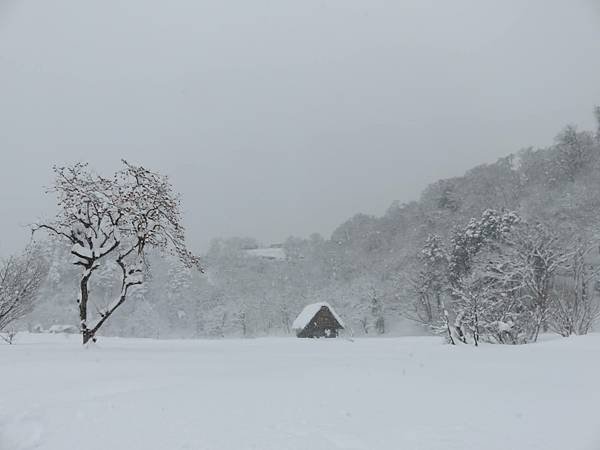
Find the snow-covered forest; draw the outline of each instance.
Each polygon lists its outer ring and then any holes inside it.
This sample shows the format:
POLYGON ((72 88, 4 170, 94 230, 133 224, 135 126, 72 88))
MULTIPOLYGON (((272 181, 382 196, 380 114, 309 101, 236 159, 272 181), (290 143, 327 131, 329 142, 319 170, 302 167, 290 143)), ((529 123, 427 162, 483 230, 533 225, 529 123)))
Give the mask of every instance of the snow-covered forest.
MULTIPOLYGON (((580 130, 570 125, 559 132, 553 145, 547 148, 526 148, 491 163, 474 167, 462 176, 433 182, 416 202, 392 204, 382 217, 358 214, 343 223, 329 236, 290 237, 282 243, 264 243, 250 237, 214 239, 208 251, 200 257, 203 274, 179 254, 147 248, 144 258, 145 283, 131 288, 129 298, 101 329, 100 335, 167 338, 244 337, 290 334, 293 320, 306 304, 323 300, 333 305, 347 323, 346 334, 358 335, 441 334, 450 342, 519 344, 535 341, 541 332, 553 332, 563 336, 588 333, 600 313, 600 199, 600 108, 596 112, 598 130, 580 130)), ((0 321, 4 329, 46 330, 57 325, 79 326, 77 301, 81 267, 73 263, 72 247, 59 239, 43 238, 36 232, 34 244, 23 254, 4 262, 4 272, 9 272, 19 260, 24 273, 34 271, 37 295, 12 314, 16 321, 0 321)), ((104 311, 123 288, 118 261, 100 260, 89 285, 89 311, 104 311)), ((2 285, 3 292, 11 288, 9 276, 2 285)))

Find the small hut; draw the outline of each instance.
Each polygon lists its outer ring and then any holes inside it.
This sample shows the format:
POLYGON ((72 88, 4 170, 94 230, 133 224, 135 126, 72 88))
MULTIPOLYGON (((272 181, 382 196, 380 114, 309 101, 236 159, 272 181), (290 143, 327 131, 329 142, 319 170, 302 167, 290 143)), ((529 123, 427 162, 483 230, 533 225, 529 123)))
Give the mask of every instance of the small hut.
POLYGON ((338 330, 344 329, 344 323, 331 306, 328 303, 323 302, 307 305, 298 316, 293 323, 292 328, 296 333, 297 337, 302 338, 321 338, 319 337, 333 338, 338 336, 338 330))

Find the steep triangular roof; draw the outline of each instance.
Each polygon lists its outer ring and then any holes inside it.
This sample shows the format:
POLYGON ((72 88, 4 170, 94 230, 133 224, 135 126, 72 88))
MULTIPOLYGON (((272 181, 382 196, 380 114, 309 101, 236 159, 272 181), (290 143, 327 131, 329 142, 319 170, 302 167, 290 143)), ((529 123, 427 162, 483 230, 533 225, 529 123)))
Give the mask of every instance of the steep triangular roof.
POLYGON ((332 307, 326 302, 320 302, 307 305, 293 322, 292 327, 293 330, 303 330, 310 322, 321 309, 322 307, 326 307, 341 326, 345 328, 345 326, 342 320, 332 307))

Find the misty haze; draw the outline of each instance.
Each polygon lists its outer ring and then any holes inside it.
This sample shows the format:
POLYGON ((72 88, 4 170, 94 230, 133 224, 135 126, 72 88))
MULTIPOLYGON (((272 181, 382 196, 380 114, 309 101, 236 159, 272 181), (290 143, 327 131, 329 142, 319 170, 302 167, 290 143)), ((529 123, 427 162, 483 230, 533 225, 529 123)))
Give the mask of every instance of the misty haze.
POLYGON ((600 389, 600 11, 600 1, 353 0, 257 1, 57 0, 0 0, 0 450, 142 449, 249 450, 545 449, 600 450, 600 389))

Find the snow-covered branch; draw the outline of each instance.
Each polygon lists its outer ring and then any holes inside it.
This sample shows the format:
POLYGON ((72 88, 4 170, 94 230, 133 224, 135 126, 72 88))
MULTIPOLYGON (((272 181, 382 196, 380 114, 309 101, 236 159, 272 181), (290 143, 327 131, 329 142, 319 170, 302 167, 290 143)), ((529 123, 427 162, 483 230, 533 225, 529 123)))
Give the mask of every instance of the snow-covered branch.
POLYGON ((40 286, 47 272, 47 265, 44 259, 35 248, 30 247, 23 254, 11 257, 5 260, 0 262, 0 332, 13 322, 21 318, 32 309, 40 286))

